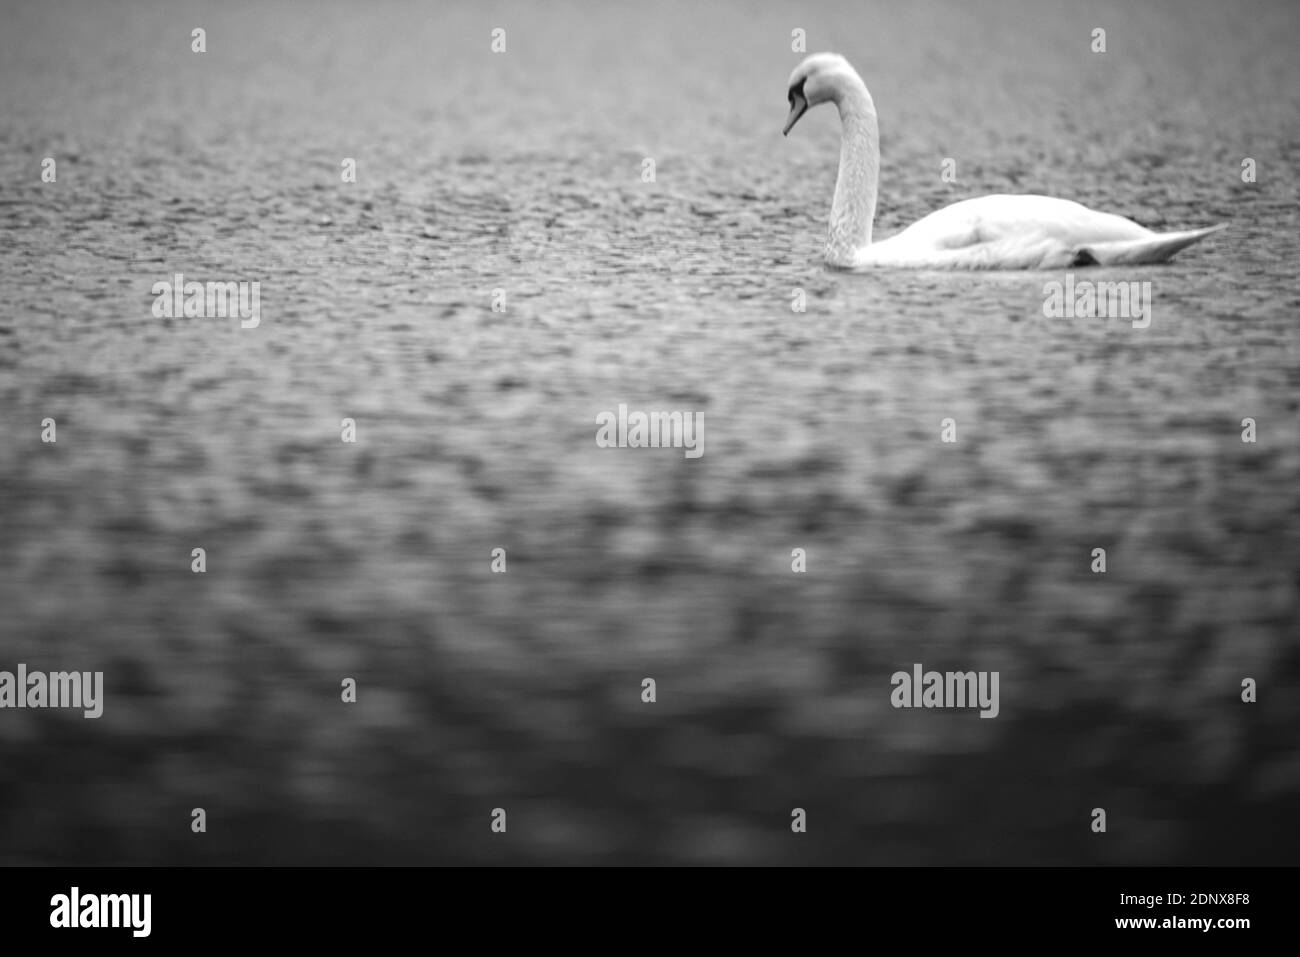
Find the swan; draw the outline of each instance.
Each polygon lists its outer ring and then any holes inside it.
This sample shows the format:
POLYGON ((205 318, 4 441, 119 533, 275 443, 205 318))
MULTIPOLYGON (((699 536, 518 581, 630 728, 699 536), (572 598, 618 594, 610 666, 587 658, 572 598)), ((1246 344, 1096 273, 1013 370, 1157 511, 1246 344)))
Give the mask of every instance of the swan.
POLYGON ((842 55, 818 52, 807 57, 790 75, 788 97, 791 108, 782 135, 787 135, 806 110, 825 102, 834 102, 840 114, 842 129, 840 162, 831 210, 825 260, 833 268, 855 270, 884 267, 963 269, 1049 269, 1088 265, 1125 265, 1163 262, 1186 246, 1227 226, 1157 234, 1122 216, 1095 211, 1072 201, 1040 195, 992 195, 960 201, 930 214, 892 237, 872 243, 872 229, 876 205, 879 162, 877 115, 872 99, 861 77, 842 55))

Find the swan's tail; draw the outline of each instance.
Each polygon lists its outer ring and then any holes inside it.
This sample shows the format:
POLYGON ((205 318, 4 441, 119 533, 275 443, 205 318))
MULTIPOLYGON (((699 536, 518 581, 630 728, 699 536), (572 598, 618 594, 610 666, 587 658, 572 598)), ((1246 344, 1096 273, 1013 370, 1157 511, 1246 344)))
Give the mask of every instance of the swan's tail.
POLYGON ((1140 239, 1087 244, 1077 249, 1075 263, 1079 265, 1091 264, 1106 265, 1163 263, 1180 250, 1209 235, 1227 228, 1227 223, 1203 229, 1156 234, 1140 239))

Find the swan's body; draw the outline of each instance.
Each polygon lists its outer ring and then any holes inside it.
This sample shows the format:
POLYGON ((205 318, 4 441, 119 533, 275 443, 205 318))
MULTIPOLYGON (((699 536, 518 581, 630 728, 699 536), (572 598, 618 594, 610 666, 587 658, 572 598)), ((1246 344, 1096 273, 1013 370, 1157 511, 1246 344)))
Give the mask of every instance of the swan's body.
POLYGON ((872 243, 879 165, 877 114, 868 90, 852 66, 840 55, 823 53, 810 56, 791 74, 789 95, 791 107, 786 133, 809 107, 827 101, 837 104, 842 122, 841 155, 827 238, 826 262, 833 267, 851 269, 885 267, 965 269, 1044 269, 1083 265, 1140 264, 1162 262, 1182 248, 1226 226, 1170 233, 1155 233, 1119 215, 1098 212, 1071 201, 1036 195, 992 195, 958 202, 928 215, 891 238, 872 243))

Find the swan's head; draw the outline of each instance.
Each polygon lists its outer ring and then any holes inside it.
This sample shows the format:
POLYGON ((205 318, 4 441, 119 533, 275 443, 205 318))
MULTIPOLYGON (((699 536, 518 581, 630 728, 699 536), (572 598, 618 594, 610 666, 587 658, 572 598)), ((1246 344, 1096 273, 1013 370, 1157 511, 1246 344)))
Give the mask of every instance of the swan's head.
POLYGON ((837 102, 842 92, 854 84, 861 85, 861 81, 856 72, 843 56, 833 53, 818 53, 807 56, 790 74, 788 96, 790 111, 782 134, 786 136, 802 115, 810 108, 824 102, 837 102))

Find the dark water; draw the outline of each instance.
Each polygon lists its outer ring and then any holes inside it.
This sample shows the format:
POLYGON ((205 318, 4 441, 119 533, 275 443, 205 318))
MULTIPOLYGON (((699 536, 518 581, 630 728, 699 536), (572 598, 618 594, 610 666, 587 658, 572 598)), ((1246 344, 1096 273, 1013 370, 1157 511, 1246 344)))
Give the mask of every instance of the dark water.
POLYGON ((58 712, 0 711, 0 862, 421 862, 1296 863, 1300 849, 1290 817, 1300 796, 1300 536, 1297 7, 1278 3, 751 4, 7 4, 0 46, 0 276, 0 668, 103 669, 108 697, 98 722, 58 712), (1152 282, 1152 326, 1042 319, 1044 275, 831 274, 819 263, 838 150, 838 122, 825 107, 781 139, 792 28, 857 64, 882 116, 881 236, 955 199, 992 192, 1049 192, 1172 230, 1228 222, 1232 228, 1159 268, 1096 276, 1152 282), (912 666, 1001 671, 1001 716, 891 709, 888 676, 912 666), (261 281, 261 323, 153 318, 151 285, 179 271, 189 278, 261 281), (618 406, 703 412, 706 454, 596 448, 595 414, 618 406), (809 833, 790 834, 790 808, 807 808, 809 833), (489 833, 491 808, 508 810, 508 835, 489 833), (356 705, 338 701, 343 676, 360 682, 356 705), (1239 702, 1242 677, 1259 681, 1259 703, 1239 702), (943 417, 958 421, 957 445, 938 442, 943 417), (190 808, 202 806, 210 832, 190 834, 190 808), (1107 575, 1089 573, 1094 547, 1108 549, 1107 575), (1108 833, 1089 832, 1092 808, 1108 809, 1108 833), (208 573, 190 573, 191 548, 207 549, 208 573), (192 27, 207 29, 207 54, 189 52, 192 27), (357 444, 339 442, 341 418, 357 420, 357 444), (42 418, 57 419, 57 444, 40 442, 42 418), (1257 419, 1258 443, 1239 441, 1245 416, 1257 419), (808 573, 790 573, 795 547, 808 550, 808 573), (57 183, 40 182, 43 157, 57 159, 57 183), (507 574, 488 568, 495 547, 508 550, 507 574), (357 159, 358 182, 340 182, 343 158, 357 159), (496 26, 507 28, 507 53, 489 52, 496 26), (807 313, 790 311, 792 288, 807 290, 807 313), (645 676, 658 681, 657 703, 639 698, 645 676), (1097 26, 1107 29, 1107 53, 1088 49, 1097 26))

